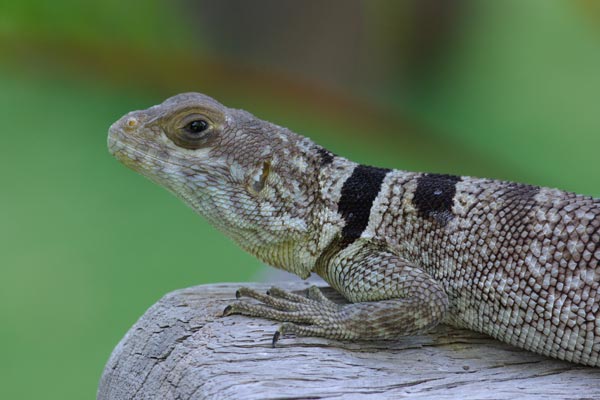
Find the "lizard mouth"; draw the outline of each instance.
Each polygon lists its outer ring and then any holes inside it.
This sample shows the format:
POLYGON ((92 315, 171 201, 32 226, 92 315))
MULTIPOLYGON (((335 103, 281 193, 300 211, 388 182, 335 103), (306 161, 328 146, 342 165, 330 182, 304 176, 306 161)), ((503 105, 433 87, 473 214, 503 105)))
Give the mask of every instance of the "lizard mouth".
POLYGON ((117 156, 117 153, 124 149, 126 147, 124 134, 122 133, 117 125, 121 122, 119 120, 111 125, 109 129, 109 133, 107 139, 107 146, 109 151, 113 156, 117 156))
POLYGON ((132 138, 124 133, 120 126, 122 121, 118 121, 110 126, 107 141, 107 146, 109 151, 115 158, 128 167, 134 170, 139 171, 147 170, 151 164, 158 165, 165 163, 167 161, 152 156, 142 149, 144 148, 143 143, 138 143, 132 138))
POLYGON ((108 142, 108 148, 110 153, 120 162, 126 166, 136 171, 141 172, 148 169, 148 162, 150 157, 146 154, 134 148, 117 139, 109 137, 108 142))
POLYGON ((115 123, 109 129, 109 134, 107 140, 107 146, 109 151, 115 158, 128 167, 136 171, 151 170, 151 166, 170 165, 189 170, 199 174, 204 172, 191 165, 185 165, 172 160, 158 157, 151 154, 147 151, 141 150, 146 146, 124 135, 115 123))

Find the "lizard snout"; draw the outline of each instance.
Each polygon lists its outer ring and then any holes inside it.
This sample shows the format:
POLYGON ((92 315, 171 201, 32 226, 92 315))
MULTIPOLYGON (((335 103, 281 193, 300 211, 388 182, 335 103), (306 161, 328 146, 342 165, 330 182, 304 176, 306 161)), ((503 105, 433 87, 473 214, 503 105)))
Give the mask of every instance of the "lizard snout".
POLYGON ((135 132, 143 124, 143 117, 137 112, 132 112, 125 115, 112 124, 109 129, 108 140, 108 145, 109 151, 114 155, 116 151, 120 150, 124 143, 130 142, 129 136, 135 132))

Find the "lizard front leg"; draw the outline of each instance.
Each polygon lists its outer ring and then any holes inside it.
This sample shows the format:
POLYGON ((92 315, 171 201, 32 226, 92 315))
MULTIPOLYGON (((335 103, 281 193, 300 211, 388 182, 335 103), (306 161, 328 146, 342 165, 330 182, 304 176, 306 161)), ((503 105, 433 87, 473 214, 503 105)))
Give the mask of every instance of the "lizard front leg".
POLYGON ((405 261, 386 249, 368 242, 359 240, 333 255, 319 265, 317 272, 351 303, 342 305, 331 302, 315 288, 310 288, 308 298, 272 288, 267 295, 245 288, 240 289, 238 296, 247 296, 259 300, 262 304, 241 301, 231 305, 225 311, 225 315, 240 314, 284 321, 274 338, 274 344, 281 334, 290 333, 306 336, 318 336, 335 339, 350 339, 367 340, 390 339, 425 332, 439 323, 445 316, 448 306, 448 298, 441 285, 419 267, 405 261))

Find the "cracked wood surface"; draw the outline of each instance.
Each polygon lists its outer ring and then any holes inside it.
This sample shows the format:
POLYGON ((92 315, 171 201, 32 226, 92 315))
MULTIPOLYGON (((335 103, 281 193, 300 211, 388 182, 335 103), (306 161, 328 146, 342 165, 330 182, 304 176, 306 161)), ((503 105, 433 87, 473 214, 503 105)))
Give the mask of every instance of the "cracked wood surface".
MULTIPOLYGON (((97 399, 353 399, 395 399, 405 397, 413 399, 546 399, 600 399, 600 369, 581 366, 551 359, 509 346, 480 334, 441 325, 429 334, 385 342, 341 342, 317 338, 283 337, 275 348, 271 348, 271 339, 278 326, 276 322, 240 316, 221 317, 223 309, 235 300, 235 292, 241 285, 261 290, 269 289, 269 284, 228 284, 198 286, 169 293, 149 309, 134 325, 113 351, 100 380, 97 399)), ((286 282, 273 285, 283 289, 302 290, 310 285, 305 282, 286 282)), ((326 295, 335 298, 333 291, 325 290, 326 295)))

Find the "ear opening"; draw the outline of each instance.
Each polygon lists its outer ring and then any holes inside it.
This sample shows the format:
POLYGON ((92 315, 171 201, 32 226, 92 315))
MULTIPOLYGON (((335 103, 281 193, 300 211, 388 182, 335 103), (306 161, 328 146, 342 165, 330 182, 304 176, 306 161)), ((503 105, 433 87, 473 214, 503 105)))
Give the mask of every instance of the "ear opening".
POLYGON ((266 184, 266 182, 271 170, 271 162, 272 161, 268 160, 263 162, 261 175, 257 179, 253 181, 251 187, 253 191, 257 193, 261 192, 264 188, 266 184))

